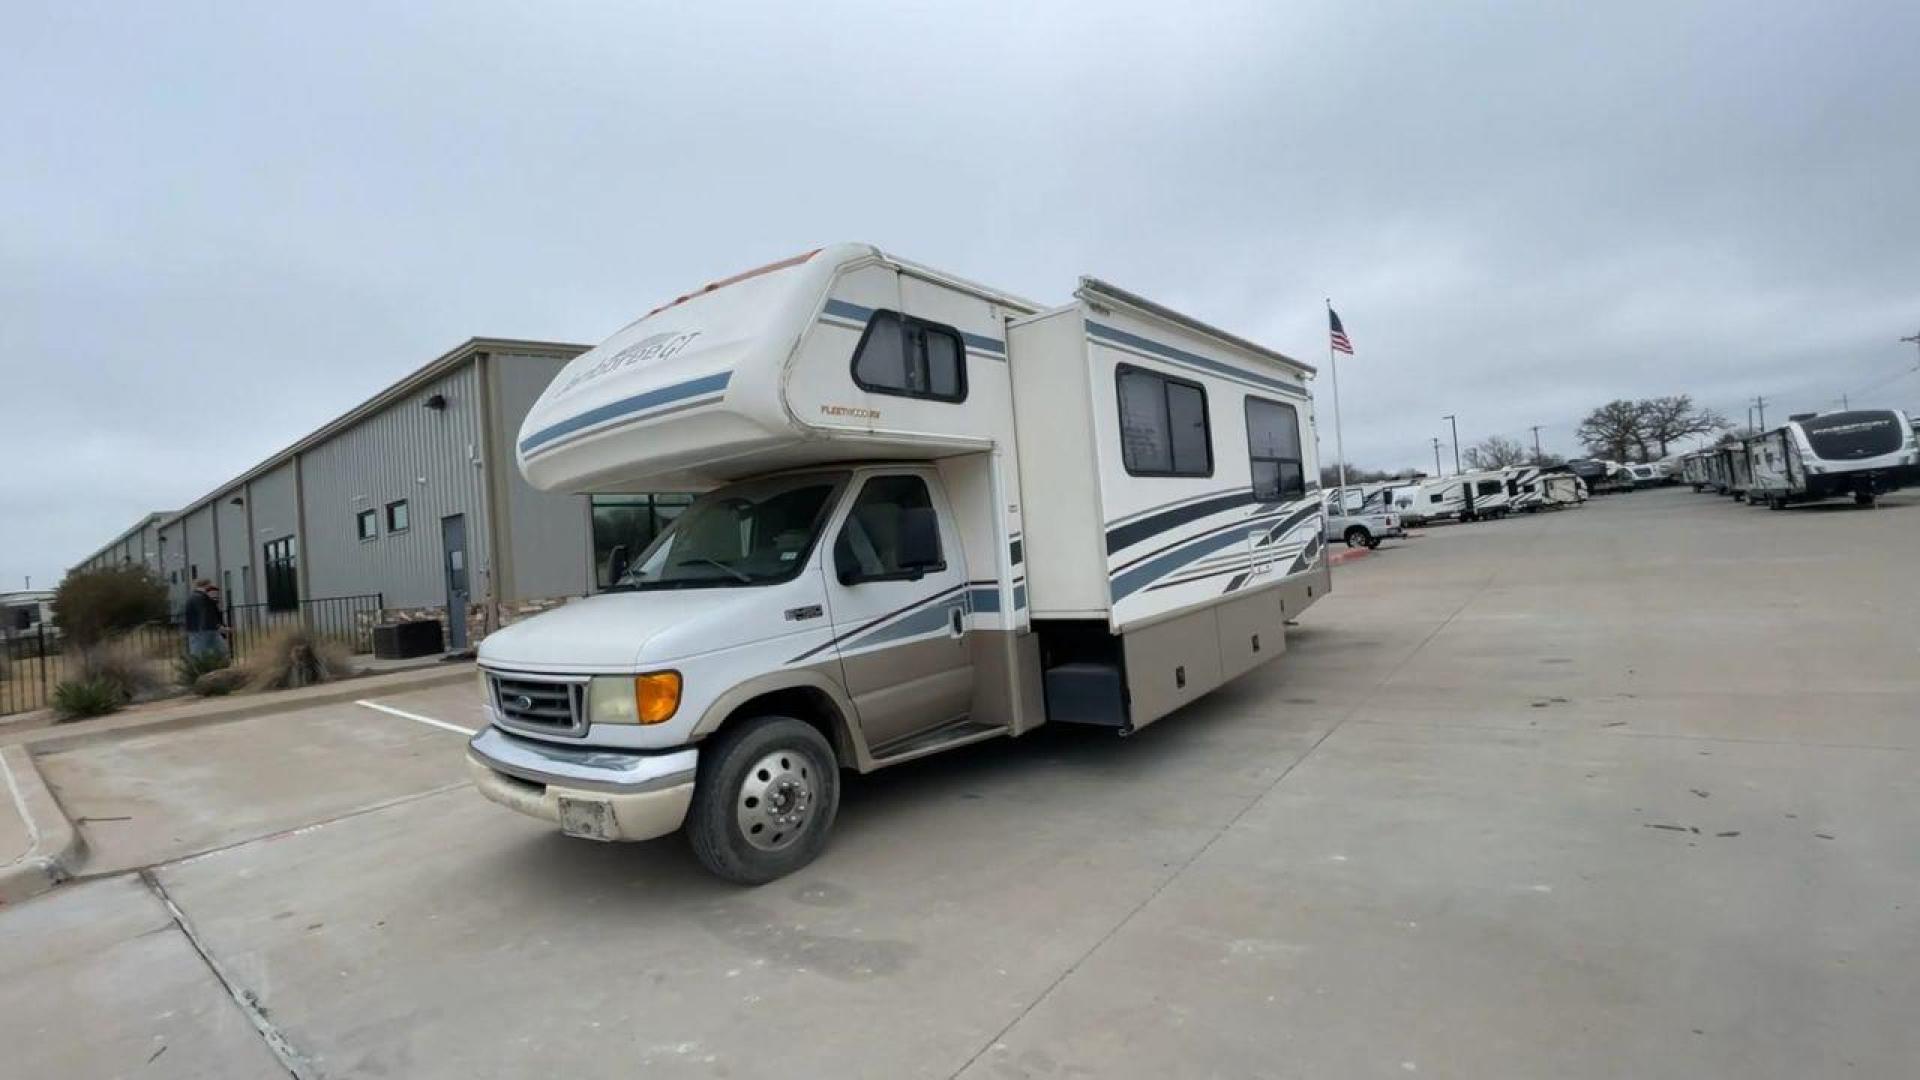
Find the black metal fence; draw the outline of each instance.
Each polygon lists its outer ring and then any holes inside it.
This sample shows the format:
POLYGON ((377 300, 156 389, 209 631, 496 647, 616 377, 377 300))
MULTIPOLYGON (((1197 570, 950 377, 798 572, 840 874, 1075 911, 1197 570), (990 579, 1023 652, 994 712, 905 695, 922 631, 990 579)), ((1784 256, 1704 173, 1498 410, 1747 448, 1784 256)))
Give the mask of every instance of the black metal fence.
MULTIPOLYGON (((229 628, 227 640, 235 662, 244 662, 285 627, 302 626, 318 636, 336 641, 353 653, 371 652, 371 631, 383 606, 382 593, 317 599, 302 602, 297 609, 270 610, 267 604, 234 605, 225 612, 229 628)), ((0 716, 47 707, 55 689, 78 664, 77 649, 55 628, 42 624, 28 630, 7 632, 0 639, 0 716)), ((186 653, 186 635, 177 623, 151 623, 116 635, 114 639, 159 665, 170 665, 186 653)))

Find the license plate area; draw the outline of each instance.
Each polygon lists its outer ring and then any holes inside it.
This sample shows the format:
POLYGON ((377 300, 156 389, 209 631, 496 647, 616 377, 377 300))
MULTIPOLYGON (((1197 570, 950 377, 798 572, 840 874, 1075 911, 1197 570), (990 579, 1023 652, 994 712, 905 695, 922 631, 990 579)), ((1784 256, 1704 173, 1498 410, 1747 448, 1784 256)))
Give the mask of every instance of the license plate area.
POLYGON ((557 799, 561 831, 566 835, 607 842, 616 840, 617 830, 611 803, 599 800, 581 799, 562 796, 557 799))

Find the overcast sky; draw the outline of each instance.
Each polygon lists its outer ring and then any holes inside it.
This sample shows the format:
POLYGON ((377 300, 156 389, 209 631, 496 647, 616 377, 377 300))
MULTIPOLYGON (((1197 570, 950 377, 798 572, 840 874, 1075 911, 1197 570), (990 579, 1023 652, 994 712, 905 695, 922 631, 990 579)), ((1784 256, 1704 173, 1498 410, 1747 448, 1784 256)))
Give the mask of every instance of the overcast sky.
MULTIPOLYGON (((1333 297, 1359 352, 1340 368, 1348 459, 1371 467, 1430 467, 1443 413, 1459 413, 1463 444, 1499 432, 1570 452, 1578 417, 1604 399, 1684 392, 1741 419, 1752 394, 1768 395, 1771 416, 1853 399, 1920 409, 1919 354, 1896 339, 1920 331, 1920 7, 1907 0, 1849 3, 1358 4, 954 5, 670 5, 482 5, 48 4, 10 12, 0 44, 0 405, 0 589, 47 583, 146 512, 187 503, 471 335, 596 342, 662 300, 717 277, 838 239, 861 240, 1046 302, 1066 299, 1078 274, 1094 274, 1315 363, 1327 360, 1323 297, 1333 297)), ((1322 457, 1333 459, 1332 409, 1321 385, 1322 457)))

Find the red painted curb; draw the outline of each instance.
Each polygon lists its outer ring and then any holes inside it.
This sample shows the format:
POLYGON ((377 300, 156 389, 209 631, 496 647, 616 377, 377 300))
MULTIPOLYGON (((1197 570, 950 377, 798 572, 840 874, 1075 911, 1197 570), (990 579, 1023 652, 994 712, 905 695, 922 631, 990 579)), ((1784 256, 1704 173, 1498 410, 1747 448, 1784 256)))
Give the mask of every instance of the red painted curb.
POLYGON ((1363 558, 1373 554, 1372 549, 1362 548, 1355 549, 1351 548, 1343 550, 1337 550, 1332 553, 1329 562, 1331 566, 1337 566, 1347 562, 1363 558))

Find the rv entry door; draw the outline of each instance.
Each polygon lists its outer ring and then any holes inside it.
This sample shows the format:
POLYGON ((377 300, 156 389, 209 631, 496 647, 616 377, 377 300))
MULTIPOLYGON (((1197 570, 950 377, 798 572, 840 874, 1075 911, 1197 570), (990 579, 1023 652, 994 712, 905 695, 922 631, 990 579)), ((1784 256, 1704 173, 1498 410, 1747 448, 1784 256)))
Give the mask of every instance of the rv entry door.
POLYGON ((973 675, 967 635, 968 582, 958 538, 944 501, 922 474, 900 473, 865 477, 833 541, 827 584, 829 607, 846 684, 869 748, 883 755, 887 746, 965 716, 971 705, 973 675))

